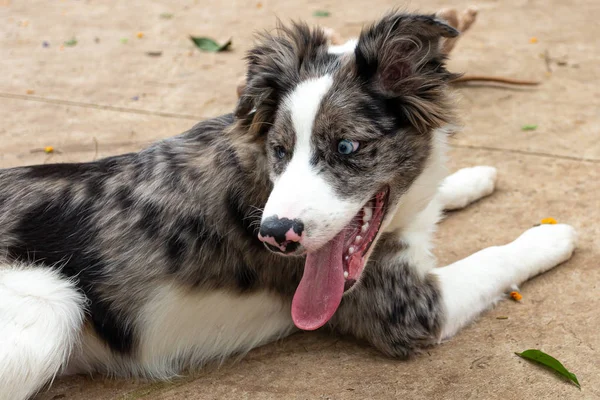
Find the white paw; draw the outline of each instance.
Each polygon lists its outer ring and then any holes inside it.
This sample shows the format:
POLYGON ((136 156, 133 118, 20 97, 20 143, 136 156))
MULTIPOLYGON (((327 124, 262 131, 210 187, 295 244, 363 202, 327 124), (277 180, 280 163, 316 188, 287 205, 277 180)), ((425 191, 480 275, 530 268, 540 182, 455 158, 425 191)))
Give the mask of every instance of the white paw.
POLYGON ((439 197, 445 210, 452 210, 464 208, 469 204, 489 195, 494 192, 497 173, 496 168, 488 166, 475 166, 477 167, 464 168, 447 177, 442 184, 439 190, 439 197))
POLYGON ((543 224, 526 231, 510 245, 513 249, 515 258, 514 262, 527 270, 529 275, 525 279, 548 270, 571 258, 577 244, 577 234, 575 230, 572 226, 564 224, 543 224))

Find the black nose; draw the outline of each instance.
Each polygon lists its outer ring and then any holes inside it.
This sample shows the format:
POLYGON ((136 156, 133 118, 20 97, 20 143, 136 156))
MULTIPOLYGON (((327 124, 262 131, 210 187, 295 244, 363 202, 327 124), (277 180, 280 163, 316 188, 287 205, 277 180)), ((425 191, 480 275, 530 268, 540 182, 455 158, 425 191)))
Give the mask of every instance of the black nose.
POLYGON ((271 250, 286 253, 291 253, 297 250, 300 245, 304 228, 304 224, 300 220, 296 219, 292 220, 287 218, 280 218, 276 215, 264 219, 260 226, 259 239, 265 243, 271 250))

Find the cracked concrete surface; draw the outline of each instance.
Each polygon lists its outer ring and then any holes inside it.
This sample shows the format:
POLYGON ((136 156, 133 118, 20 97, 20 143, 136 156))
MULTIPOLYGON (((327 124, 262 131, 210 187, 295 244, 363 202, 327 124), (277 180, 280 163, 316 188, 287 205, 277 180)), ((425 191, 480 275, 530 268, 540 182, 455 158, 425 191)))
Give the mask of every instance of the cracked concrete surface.
MULTIPOLYGON (((581 0, 575 5, 558 0, 481 0, 479 20, 453 51, 452 70, 542 80, 539 88, 501 88, 479 85, 457 87, 464 130, 452 139, 451 168, 483 164, 496 166, 499 172, 498 192, 463 211, 450 214, 439 228, 436 253, 442 266, 485 247, 507 242, 546 216, 574 225, 580 233, 580 246, 572 260, 522 286, 523 303, 504 301, 450 341, 407 361, 387 359, 363 343, 322 333, 300 333, 282 341, 257 349, 240 361, 205 368, 200 373, 167 384, 77 376, 57 379, 52 388, 39 394, 36 399, 211 399, 230 398, 269 399, 360 399, 364 398, 455 399, 587 399, 600 398, 600 230, 595 218, 600 218, 600 53, 597 39, 600 35, 600 3, 595 0, 581 0), (515 357, 514 352, 537 347, 558 358, 577 375, 582 385, 581 391, 542 369, 515 357), (524 124, 538 124, 536 131, 521 131, 524 124), (542 54, 547 51, 551 60, 547 65, 542 54)), ((205 0, 165 1, 65 0, 56 2, 0 0, 0 63, 1 167, 48 162, 82 161, 139 149, 151 141, 180 133, 199 120, 231 111, 236 100, 236 79, 243 71, 243 53, 252 43, 252 31, 273 28, 277 16, 285 20, 293 18, 329 26, 348 37, 392 7, 404 5, 381 0, 363 1, 229 1, 205 0), (211 36, 219 40, 234 38, 233 52, 217 54, 200 53, 189 43, 188 34, 211 36), (34 150, 52 145, 62 153, 50 156, 34 150), (331 11, 329 19, 312 17, 318 8, 331 11), (75 36, 77 46, 60 46, 75 36), (147 51, 162 51, 160 58, 146 55, 147 51), (161 12, 174 14, 171 19, 160 18, 161 12)), ((428 0, 405 7, 432 12, 449 4, 436 0, 428 0)), ((474 2, 459 0, 451 5, 462 8, 474 2)))

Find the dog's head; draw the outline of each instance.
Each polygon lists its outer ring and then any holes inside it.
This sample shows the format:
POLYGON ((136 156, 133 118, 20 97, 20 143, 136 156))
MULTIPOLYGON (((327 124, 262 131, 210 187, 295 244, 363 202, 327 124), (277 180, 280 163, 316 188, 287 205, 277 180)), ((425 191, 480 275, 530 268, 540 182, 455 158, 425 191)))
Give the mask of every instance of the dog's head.
POLYGON ((456 30, 432 16, 392 13, 361 32, 353 52, 330 54, 323 30, 311 30, 304 24, 294 24, 288 28, 279 26, 277 35, 263 34, 258 45, 249 52, 247 82, 235 111, 239 122, 250 134, 264 137, 274 187, 263 212, 259 238, 273 251, 288 255, 307 255, 304 274, 294 297, 292 314, 297 327, 314 330, 326 323, 336 310, 344 293, 358 281, 382 226, 391 218, 403 196, 422 172, 430 156, 435 130, 449 123, 452 115, 447 96, 447 83, 454 76, 446 70, 440 48, 440 38, 459 35, 456 30))

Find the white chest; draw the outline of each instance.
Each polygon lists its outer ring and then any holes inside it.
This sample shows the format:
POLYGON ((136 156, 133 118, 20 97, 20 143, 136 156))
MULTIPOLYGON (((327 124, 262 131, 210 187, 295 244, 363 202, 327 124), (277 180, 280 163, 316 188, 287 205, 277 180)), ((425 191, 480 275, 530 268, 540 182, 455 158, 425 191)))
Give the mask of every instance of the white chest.
POLYGON ((285 336, 294 330, 290 312, 290 303, 271 293, 261 292, 246 294, 234 294, 223 290, 203 291, 187 290, 173 284, 165 284, 156 288, 149 300, 138 315, 135 326, 139 340, 135 357, 127 358, 113 355, 97 339, 86 333, 81 351, 71 364, 70 372, 84 372, 81 370, 99 370, 104 373, 162 378, 173 376, 191 367, 197 367, 208 361, 221 360, 232 354, 247 352, 253 348, 285 336))

